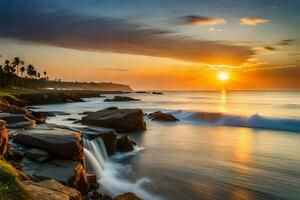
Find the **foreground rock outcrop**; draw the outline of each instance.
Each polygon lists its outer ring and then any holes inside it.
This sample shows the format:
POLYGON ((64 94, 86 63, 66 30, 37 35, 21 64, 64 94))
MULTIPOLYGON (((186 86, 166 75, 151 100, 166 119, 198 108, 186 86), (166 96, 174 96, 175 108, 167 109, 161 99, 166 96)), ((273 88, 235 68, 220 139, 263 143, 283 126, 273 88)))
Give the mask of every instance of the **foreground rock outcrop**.
POLYGON ((16 143, 22 144, 27 146, 36 148, 44 150, 50 153, 53 157, 63 158, 67 159, 74 160, 81 162, 83 161, 83 154, 82 135, 78 132, 73 131, 59 128, 55 128, 44 126, 40 126, 33 129, 25 130, 21 131, 14 135, 13 140, 16 143))
POLYGON ((80 192, 75 189, 65 186, 56 181, 52 179, 48 180, 47 180, 39 182, 29 182, 25 184, 25 188, 31 196, 32 200, 81 200, 83 199, 80 193, 80 192))
POLYGON ((114 98, 110 99, 105 99, 104 102, 115 102, 130 101, 140 101, 140 99, 130 98, 132 97, 120 96, 114 96, 114 98))
POLYGON ((116 130, 118 132, 124 132, 137 131, 146 130, 146 124, 144 120, 144 114, 142 110, 140 109, 119 109, 116 107, 113 107, 91 113, 84 117, 82 117, 82 124, 98 126, 103 127, 112 128, 116 130))
POLYGON ((0 113, 0 120, 4 120, 7 124, 8 128, 31 128, 35 126, 36 125, 35 120, 30 119, 24 115, 22 114, 14 114, 4 113, 0 113))
POLYGON ((35 123, 40 124, 46 123, 45 122, 45 117, 40 115, 35 115, 35 112, 29 110, 21 106, 25 106, 25 103, 17 98, 16 97, 8 96, 6 97, 0 97, 0 113, 6 113, 11 115, 14 114, 21 114, 30 119, 35 121, 35 123))
POLYGON ((6 156, 8 152, 8 146, 9 136, 7 132, 6 126, 6 122, 2 120, 0 120, 0 156, 6 157, 6 156))
POLYGON ((158 112, 155 112, 148 114, 148 118, 152 119, 150 120, 163 121, 167 121, 172 122, 179 121, 178 119, 171 114, 167 113, 163 113, 160 111, 156 111, 158 112))
POLYGON ((88 188, 87 175, 85 170, 82 164, 77 161, 66 160, 58 159, 53 159, 49 161, 42 163, 27 159, 28 158, 23 158, 21 164, 21 170, 27 175, 37 180, 41 181, 49 179, 53 179, 67 186, 69 186, 78 190, 83 194, 87 192, 88 188))

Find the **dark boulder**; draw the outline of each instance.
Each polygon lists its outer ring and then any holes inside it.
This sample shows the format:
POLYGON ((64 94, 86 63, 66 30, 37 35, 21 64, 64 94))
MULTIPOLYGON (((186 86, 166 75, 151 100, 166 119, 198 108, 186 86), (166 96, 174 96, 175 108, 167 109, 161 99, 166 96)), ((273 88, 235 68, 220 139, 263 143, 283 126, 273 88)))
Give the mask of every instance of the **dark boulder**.
POLYGON ((31 115, 32 117, 33 115, 33 118, 36 122, 38 124, 42 124, 46 122, 46 117, 47 117, 43 112, 39 112, 31 111, 31 112, 30 116, 27 115, 28 118, 32 119, 31 115))
POLYGON ((118 137, 117 143, 117 147, 118 151, 125 152, 131 151, 134 150, 134 144, 135 144, 128 135, 124 134, 126 135, 124 135, 119 138, 118 137))
POLYGON ((32 129, 21 131, 14 135, 13 141, 24 145, 44 150, 48 152, 55 157, 64 158, 72 160, 76 160, 82 162, 83 160, 83 151, 82 136, 80 132, 77 132, 60 128, 55 128, 49 127, 45 126, 40 126, 32 129))
POLYGON ((115 200, 143 200, 136 195, 133 193, 129 192, 127 193, 126 193, 119 195, 118 196, 113 199, 115 200))
POLYGON ((150 92, 144 91, 137 91, 134 93, 144 94, 148 94, 150 92))
POLYGON ((84 112, 78 114, 80 115, 87 115, 93 113, 92 111, 86 111, 84 112))
POLYGON ((123 132, 138 131, 145 130, 146 128, 146 124, 144 120, 144 114, 142 110, 140 109, 119 109, 115 107, 111 107, 113 108, 110 108, 91 113, 88 115, 84 117, 82 117, 82 124, 91 125, 115 129, 118 132, 123 132))
POLYGON ((163 95, 165 93, 159 92, 152 92, 152 94, 159 95, 163 95))
POLYGON ((68 118, 64 120, 68 121, 76 121, 78 119, 72 118, 68 118))
POLYGON ((163 121, 167 121, 172 122, 179 121, 178 119, 171 114, 167 113, 163 113, 160 111, 159 111, 152 113, 148 114, 148 118, 152 119, 150 120, 163 121))
POLYGON ((130 97, 122 96, 114 96, 114 98, 110 99, 105 99, 104 102, 115 102, 130 101, 140 101, 140 99, 135 99, 130 97))
POLYGON ((112 200, 114 199, 110 196, 104 194, 97 190, 92 190, 94 191, 90 191, 86 197, 87 200, 112 200))

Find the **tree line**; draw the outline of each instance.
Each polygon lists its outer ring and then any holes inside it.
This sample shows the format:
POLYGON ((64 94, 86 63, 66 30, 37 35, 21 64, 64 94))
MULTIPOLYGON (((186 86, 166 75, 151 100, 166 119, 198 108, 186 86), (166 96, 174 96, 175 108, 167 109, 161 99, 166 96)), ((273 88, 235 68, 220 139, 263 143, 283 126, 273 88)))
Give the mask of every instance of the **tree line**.
POLYGON ((12 60, 5 60, 3 64, 1 65, 0 66, 0 87, 43 87, 45 84, 49 79, 46 71, 43 71, 42 73, 38 71, 36 67, 31 64, 25 65, 25 61, 24 61, 18 57, 16 57, 12 60))

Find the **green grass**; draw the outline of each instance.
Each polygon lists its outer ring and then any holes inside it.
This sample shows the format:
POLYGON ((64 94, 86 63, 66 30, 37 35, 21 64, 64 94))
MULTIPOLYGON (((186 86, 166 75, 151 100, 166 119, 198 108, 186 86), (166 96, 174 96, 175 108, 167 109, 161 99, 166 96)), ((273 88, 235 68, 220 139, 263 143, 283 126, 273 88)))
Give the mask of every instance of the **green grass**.
POLYGON ((23 94, 29 93, 33 93, 34 91, 35 90, 27 89, 18 89, 4 88, 0 88, 0 97, 3 96, 1 97, 6 96, 13 96, 23 94))
POLYGON ((16 176, 16 170, 8 163, 2 158, 0 158, 0 199, 3 200, 29 200, 31 199, 21 183, 16 176))

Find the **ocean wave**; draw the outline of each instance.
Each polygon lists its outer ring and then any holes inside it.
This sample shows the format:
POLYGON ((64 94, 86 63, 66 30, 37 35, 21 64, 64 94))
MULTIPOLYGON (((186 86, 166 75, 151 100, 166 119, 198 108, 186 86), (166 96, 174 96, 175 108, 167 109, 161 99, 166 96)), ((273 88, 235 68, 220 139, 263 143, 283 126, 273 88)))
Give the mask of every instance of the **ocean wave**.
POLYGON ((267 117, 256 114, 250 116, 232 115, 223 113, 211 112, 189 112, 180 110, 171 113, 183 122, 191 123, 195 124, 204 125, 227 126, 238 127, 244 127, 255 128, 275 130, 280 130, 294 132, 300 132, 300 120, 298 119, 279 118, 271 117, 267 117))

